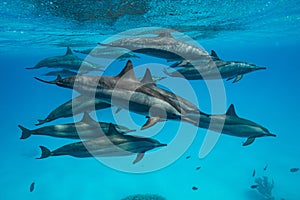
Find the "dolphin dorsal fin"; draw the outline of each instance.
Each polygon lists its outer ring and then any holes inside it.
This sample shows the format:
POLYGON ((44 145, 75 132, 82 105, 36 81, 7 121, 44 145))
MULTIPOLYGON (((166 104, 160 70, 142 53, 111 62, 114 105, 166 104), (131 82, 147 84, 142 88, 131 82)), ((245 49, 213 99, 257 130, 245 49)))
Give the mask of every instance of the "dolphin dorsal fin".
POLYGON ((214 50, 211 50, 211 57, 213 57, 217 60, 221 60, 220 59, 214 50))
POLYGON ((65 55, 73 55, 73 53, 70 47, 67 47, 67 50, 65 55))
POLYGON ((58 82, 62 80, 62 78, 60 74, 58 74, 56 80, 54 81, 58 82))
POLYGON ((226 115, 229 115, 238 117, 235 111, 234 105, 232 104, 231 104, 226 113, 226 115))
POLYGON ((152 75, 149 69, 147 68, 143 78, 142 77, 141 83, 146 84, 155 84, 155 82, 153 80, 152 75))
POLYGON ((89 114, 88 112, 84 112, 83 118, 82 118, 81 122, 83 122, 87 123, 96 122, 89 114))
POLYGON ((123 69, 118 75, 117 77, 121 78, 121 77, 134 80, 138 80, 137 79, 135 75, 135 71, 134 73, 133 66, 131 60, 128 60, 125 67, 123 69))

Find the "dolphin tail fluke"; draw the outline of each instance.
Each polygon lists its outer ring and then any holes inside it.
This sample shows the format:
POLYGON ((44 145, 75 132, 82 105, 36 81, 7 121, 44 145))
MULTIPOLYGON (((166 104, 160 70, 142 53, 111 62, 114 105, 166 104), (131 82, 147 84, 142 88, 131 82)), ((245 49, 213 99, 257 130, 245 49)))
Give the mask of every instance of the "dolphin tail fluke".
POLYGON ((47 148, 43 146, 40 146, 42 152, 41 157, 35 159, 41 159, 46 158, 50 156, 51 156, 51 151, 47 148))
POLYGON ((20 125, 17 126, 22 130, 22 134, 20 138, 21 139, 25 139, 31 136, 31 134, 30 130, 20 125))

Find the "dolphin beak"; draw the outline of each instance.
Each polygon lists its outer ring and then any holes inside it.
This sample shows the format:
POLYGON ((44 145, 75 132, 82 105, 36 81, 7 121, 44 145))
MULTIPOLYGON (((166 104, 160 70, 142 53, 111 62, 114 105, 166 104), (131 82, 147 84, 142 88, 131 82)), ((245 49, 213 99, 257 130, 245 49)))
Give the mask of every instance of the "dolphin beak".
POLYGON ((52 81, 46 81, 42 79, 35 77, 33 77, 37 80, 45 83, 52 84, 56 84, 56 80, 52 81))
POLYGON ((63 79, 61 77, 60 75, 57 75, 57 78, 55 80, 51 81, 46 81, 42 79, 35 77, 34 78, 39 81, 50 84, 56 84, 63 79))
POLYGON ((168 146, 167 145, 167 144, 159 144, 158 147, 168 146))
POLYGON ((258 67, 257 70, 266 70, 268 68, 264 67, 258 67))
POLYGON ((274 134, 270 133, 269 136, 277 137, 276 136, 276 134, 274 134))

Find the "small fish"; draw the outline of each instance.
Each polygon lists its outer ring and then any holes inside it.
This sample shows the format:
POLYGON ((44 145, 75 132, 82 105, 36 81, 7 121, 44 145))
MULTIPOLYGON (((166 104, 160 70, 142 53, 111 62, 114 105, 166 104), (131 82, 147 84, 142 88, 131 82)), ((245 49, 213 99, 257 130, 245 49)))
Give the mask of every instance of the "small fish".
POLYGON ((252 175, 252 177, 254 177, 256 173, 255 169, 254 168, 252 175))
POLYGON ((268 166, 267 164, 264 168, 264 171, 266 171, 268 167, 268 166))
POLYGON ((201 168, 201 167, 200 166, 195 169, 198 170, 201 168))
POLYGON ((193 186, 192 189, 193 190, 198 190, 198 187, 193 186))
POLYGON ((295 172, 299 171, 299 168, 292 168, 291 167, 290 172, 295 172))
POLYGON ((254 189, 258 187, 258 185, 253 185, 252 184, 251 189, 254 189))
POLYGON ((187 156, 186 159, 192 158, 191 157, 191 156, 187 156))
POLYGON ((35 182, 32 182, 30 186, 30 192, 33 192, 35 186, 35 182))

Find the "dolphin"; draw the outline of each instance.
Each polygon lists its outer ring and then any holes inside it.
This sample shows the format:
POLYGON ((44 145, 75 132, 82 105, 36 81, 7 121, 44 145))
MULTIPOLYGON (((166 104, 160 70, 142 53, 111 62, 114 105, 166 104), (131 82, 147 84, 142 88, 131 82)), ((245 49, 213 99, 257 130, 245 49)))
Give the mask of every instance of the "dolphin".
POLYGON ((209 62, 205 62, 202 60, 196 60, 189 62, 185 60, 175 63, 169 67, 176 68, 180 68, 173 72, 169 72, 166 70, 164 70, 164 73, 170 76, 175 77, 183 77, 189 80, 199 80, 206 79, 204 80, 214 79, 218 79, 220 78, 230 80, 234 78, 233 83, 237 82, 242 79, 243 75, 251 72, 259 70, 266 69, 266 67, 261 67, 251 63, 246 62, 232 61, 224 61, 219 58, 213 49, 211 55, 211 59, 209 62))
POLYGON ((269 130, 262 126, 256 123, 246 119, 241 118, 237 115, 233 104, 232 103, 225 114, 211 115, 208 117, 204 115, 202 115, 199 123, 199 127, 212 130, 213 131, 217 131, 222 130, 222 132, 221 133, 233 136, 240 137, 245 137, 248 139, 243 143, 243 147, 251 144, 254 142, 255 138, 260 137, 271 136, 275 137, 276 135, 269 132, 269 130))
POLYGON ((79 73, 70 70, 64 69, 56 71, 51 71, 44 74, 41 76, 55 76, 59 75, 63 77, 74 76, 75 76, 79 73))
POLYGON ((125 38, 117 40, 108 44, 98 43, 99 45, 103 46, 118 47, 125 48, 137 53, 140 53, 160 58, 166 59, 169 61, 175 61, 187 59, 192 60, 207 58, 209 57, 209 54, 203 49, 193 45, 177 40, 172 36, 170 32, 160 32, 157 36, 153 37, 141 37, 125 38))
POLYGON ((73 54, 72 50, 68 47, 65 55, 61 56, 57 56, 46 58, 37 63, 34 67, 28 68, 25 69, 36 69, 44 67, 51 68, 59 68, 78 71, 78 70, 86 72, 91 71, 103 71, 102 67, 94 63, 85 60, 80 58, 73 54))
MULTIPOLYGON (((22 130, 22 135, 20 139, 25 139, 31 136, 32 135, 43 135, 62 138, 73 139, 89 139, 99 137, 108 132, 109 127, 110 123, 102 122, 97 122, 92 118, 90 117, 88 113, 85 112, 83 117, 81 121, 74 123, 54 125, 47 126, 33 130, 26 129, 26 128, 20 125, 17 126, 22 130)), ((136 130, 131 130, 124 126, 113 124, 117 130, 121 133, 126 133, 135 131, 136 130)))
POLYGON ((132 62, 129 60, 123 70, 116 76, 75 76, 62 79, 59 75, 55 81, 47 81, 34 77, 38 80, 46 83, 55 84, 61 87, 73 89, 82 94, 88 96, 92 96, 106 103, 111 104, 119 108, 124 109, 146 116, 148 120, 141 129, 145 129, 152 126, 158 122, 168 119, 175 120, 179 120, 181 119, 185 121, 196 125, 199 120, 199 115, 204 114, 194 105, 187 100, 161 88, 157 87, 153 80, 148 68, 142 81, 137 79, 133 70, 132 62))
POLYGON ((66 102, 55 109, 44 119, 42 120, 39 119, 37 124, 35 125, 41 125, 45 123, 50 122, 57 119, 62 118, 72 117, 73 116, 84 112, 88 112, 94 110, 98 110, 102 109, 109 108, 112 106, 98 99, 92 98, 85 96, 81 95, 79 96, 66 102))
POLYGON ((85 54, 87 54, 93 57, 100 58, 114 59, 116 58, 120 61, 127 60, 125 59, 132 58, 141 58, 135 54, 134 53, 127 50, 128 49, 112 47, 107 47, 101 48, 97 47, 95 48, 91 48, 83 50, 74 50, 74 52, 85 54))
POLYGON ((155 148, 160 147, 166 146, 166 144, 163 144, 156 140, 150 138, 133 136, 129 135, 124 135, 118 132, 114 125, 110 124, 108 132, 102 137, 100 137, 90 140, 68 144, 61 147, 53 151, 51 151, 44 146, 40 146, 42 153, 41 157, 36 159, 45 158, 51 156, 56 156, 67 155, 80 158, 96 156, 97 157, 123 156, 137 154, 137 156, 133 163, 134 164, 140 161, 144 157, 144 153, 155 148))

